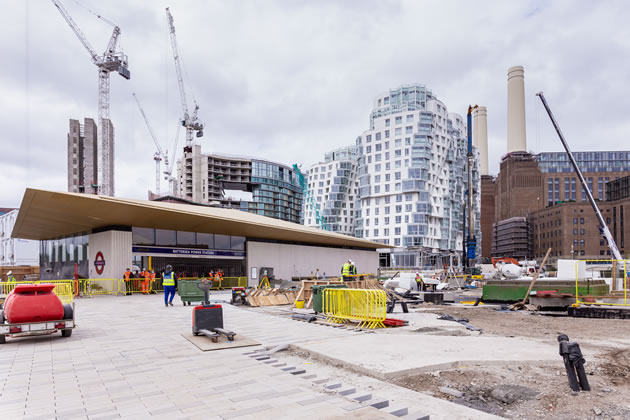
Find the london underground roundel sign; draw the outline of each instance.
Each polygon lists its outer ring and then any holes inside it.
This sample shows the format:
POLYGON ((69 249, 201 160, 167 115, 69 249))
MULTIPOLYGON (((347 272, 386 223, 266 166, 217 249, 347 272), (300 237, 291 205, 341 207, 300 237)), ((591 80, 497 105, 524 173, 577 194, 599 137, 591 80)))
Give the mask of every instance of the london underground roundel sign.
POLYGON ((97 273, 100 275, 103 273, 105 265, 105 260, 103 255, 101 251, 98 251, 95 257, 94 264, 97 273))

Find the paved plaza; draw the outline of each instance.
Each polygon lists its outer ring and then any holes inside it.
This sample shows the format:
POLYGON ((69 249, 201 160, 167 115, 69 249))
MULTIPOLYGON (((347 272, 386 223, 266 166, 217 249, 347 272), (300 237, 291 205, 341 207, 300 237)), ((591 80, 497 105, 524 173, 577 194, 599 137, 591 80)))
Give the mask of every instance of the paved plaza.
MULTIPOLYGON (((425 414, 435 418, 489 418, 486 414, 403 388, 404 406, 390 398, 383 399, 346 386, 335 377, 335 371, 306 371, 281 360, 281 352, 264 356, 261 350, 284 344, 296 344, 319 340, 332 340, 372 333, 295 321, 280 313, 286 309, 278 309, 278 313, 224 305, 225 327, 258 342, 260 346, 203 352, 184 337, 191 329, 191 307, 182 305, 177 296, 174 307, 164 308, 161 295, 105 296, 75 300, 77 327, 70 338, 62 338, 60 333, 42 337, 8 338, 6 344, 0 347, 0 403, 2 418, 59 419, 162 418, 238 419, 267 418, 281 419, 360 418, 422 418, 425 414)), ((227 299, 228 293, 215 294, 214 298, 227 299)))

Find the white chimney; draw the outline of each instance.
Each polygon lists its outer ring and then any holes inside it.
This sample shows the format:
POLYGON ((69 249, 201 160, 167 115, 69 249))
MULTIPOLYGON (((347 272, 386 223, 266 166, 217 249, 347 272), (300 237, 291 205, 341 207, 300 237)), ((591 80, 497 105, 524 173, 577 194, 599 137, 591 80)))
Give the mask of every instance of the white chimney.
POLYGON ((488 166, 488 146, 487 123, 487 108, 484 106, 480 106, 475 110, 474 117, 474 136, 473 138, 475 145, 479 151, 480 157, 480 175, 489 175, 488 166))
POLYGON ((507 137, 508 143, 508 153, 520 151, 521 152, 527 152, 526 141, 525 108, 524 81, 524 70, 522 66, 513 66, 508 71, 508 121, 507 125, 508 129, 507 137))

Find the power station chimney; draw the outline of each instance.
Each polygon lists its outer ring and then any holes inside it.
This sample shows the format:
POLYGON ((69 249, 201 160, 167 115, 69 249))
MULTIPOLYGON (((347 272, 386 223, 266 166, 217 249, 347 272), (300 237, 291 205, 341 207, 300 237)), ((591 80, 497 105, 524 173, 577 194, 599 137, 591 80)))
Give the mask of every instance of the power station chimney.
POLYGON ((508 129, 507 137, 508 143, 508 153, 515 152, 527 152, 526 141, 525 108, 524 81, 524 70, 522 66, 513 66, 508 71, 508 121, 507 125, 508 129))
POLYGON ((487 123, 487 108, 484 106, 479 106, 475 111, 473 124, 474 128, 474 141, 475 145, 479 151, 480 157, 480 175, 489 175, 488 166, 488 146, 487 123))

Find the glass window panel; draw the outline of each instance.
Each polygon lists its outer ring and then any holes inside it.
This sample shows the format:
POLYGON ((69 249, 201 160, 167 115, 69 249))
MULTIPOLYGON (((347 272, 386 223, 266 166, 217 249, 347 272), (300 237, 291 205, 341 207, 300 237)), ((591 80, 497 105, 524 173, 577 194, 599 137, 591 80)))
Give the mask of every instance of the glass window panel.
POLYGON ((220 249, 229 250, 230 248, 230 236, 226 235, 223 235, 215 234, 215 249, 220 249))
POLYGON ((146 228, 132 227, 132 244, 137 245, 155 245, 154 234, 154 229, 150 228, 146 228))
POLYGON ((155 229, 155 244, 161 246, 176 246, 176 231, 171 230, 155 229))
POLYGON ((196 232, 194 232, 177 231, 177 246, 193 247, 196 246, 195 233, 196 232))
POLYGON ((232 236, 231 239, 231 249, 234 250, 244 250, 245 241, 245 237, 236 236, 232 236))

